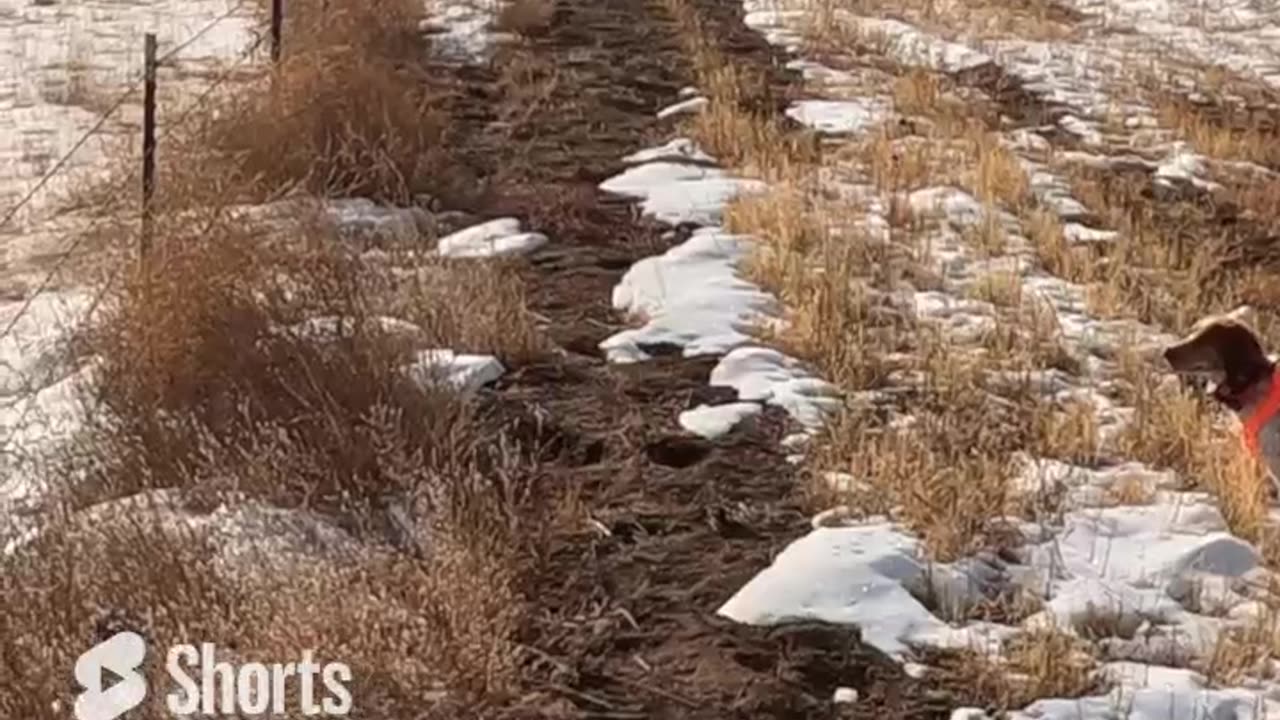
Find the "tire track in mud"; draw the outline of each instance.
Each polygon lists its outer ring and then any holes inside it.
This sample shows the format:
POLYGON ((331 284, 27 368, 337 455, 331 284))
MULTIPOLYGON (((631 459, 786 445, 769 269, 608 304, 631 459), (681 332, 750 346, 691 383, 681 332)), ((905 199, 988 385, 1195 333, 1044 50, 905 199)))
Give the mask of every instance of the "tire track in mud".
MULTIPOLYGON (((676 42, 676 27, 655 0, 560 0, 549 28, 516 46, 501 49, 489 68, 466 70, 465 125, 457 130, 460 155, 484 189, 461 201, 467 211, 486 217, 513 215, 552 238, 550 246, 530 256, 524 272, 531 309, 546 319, 546 332, 566 353, 556 361, 522 368, 500 381, 489 403, 492 413, 548 418, 531 440, 557 449, 543 480, 574 487, 594 527, 581 527, 554 537, 528 595, 537 621, 524 631, 526 698, 502 712, 508 716, 644 718, 802 717, 945 718, 950 706, 945 696, 922 686, 887 658, 861 642, 856 629, 812 623, 768 628, 742 627, 715 615, 715 610, 791 541, 811 528, 795 492, 796 475, 779 444, 788 420, 782 412, 768 409, 753 422, 714 442, 686 436, 675 421, 680 410, 733 398, 733 391, 705 384, 717 358, 668 356, 632 365, 607 365, 596 344, 628 324, 610 307, 611 290, 632 263, 672 246, 688 235, 640 218, 632 202, 597 191, 596 184, 622 169, 622 157, 670 134, 672 127, 654 116, 693 80, 676 42), (841 686, 856 688, 861 699, 855 704, 834 705, 832 695, 841 686)), ((749 101, 784 107, 798 86, 773 50, 744 24, 738 0, 703 0, 699 9, 715 27, 726 52, 768 78, 769 96, 749 101)))

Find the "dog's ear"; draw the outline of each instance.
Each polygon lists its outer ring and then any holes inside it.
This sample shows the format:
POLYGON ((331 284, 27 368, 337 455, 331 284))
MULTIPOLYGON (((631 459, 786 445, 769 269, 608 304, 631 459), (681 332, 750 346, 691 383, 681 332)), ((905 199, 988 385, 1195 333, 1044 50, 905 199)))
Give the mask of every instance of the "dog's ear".
POLYGON ((1222 373, 1224 362, 1217 336, 1218 332, 1217 323, 1199 323, 1190 334, 1179 341, 1164 348, 1162 355, 1174 371, 1181 373, 1222 373))
POLYGON ((1220 372, 1234 386, 1254 378, 1260 372, 1269 372, 1272 364, 1263 352, 1259 338, 1250 327, 1239 319, 1248 316, 1249 308, 1239 308, 1229 316, 1216 316, 1202 320, 1190 335, 1165 349, 1164 356, 1174 370, 1181 372, 1220 372))
POLYGON ((1222 364, 1225 383, 1232 391, 1241 391, 1271 374, 1273 367, 1271 362, 1263 351, 1259 338, 1249 326, 1238 322, 1224 322, 1215 324, 1206 335, 1206 339, 1213 343, 1222 364))

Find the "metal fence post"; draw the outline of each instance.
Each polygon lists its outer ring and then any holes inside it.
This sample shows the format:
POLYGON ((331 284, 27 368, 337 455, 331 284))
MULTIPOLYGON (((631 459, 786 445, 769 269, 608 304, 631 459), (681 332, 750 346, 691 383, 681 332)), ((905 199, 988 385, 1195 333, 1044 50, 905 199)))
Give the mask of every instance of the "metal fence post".
POLYGON ((145 260, 150 250, 152 239, 152 200, 155 188, 156 114, 156 55, 157 43, 155 33, 146 33, 144 41, 144 91, 143 136, 142 199, 142 231, 139 251, 141 258, 145 260))

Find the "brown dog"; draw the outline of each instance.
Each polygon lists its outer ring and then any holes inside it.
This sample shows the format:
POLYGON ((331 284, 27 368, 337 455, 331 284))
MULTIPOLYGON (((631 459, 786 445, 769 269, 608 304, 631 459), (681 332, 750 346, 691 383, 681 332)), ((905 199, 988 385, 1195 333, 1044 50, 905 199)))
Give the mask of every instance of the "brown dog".
POLYGON ((1260 340, 1248 321, 1251 312, 1246 306, 1228 314, 1208 317, 1199 322, 1187 337, 1165 349, 1163 355, 1175 371, 1185 374, 1209 376, 1214 384, 1212 396, 1235 413, 1243 424, 1243 439, 1247 449, 1267 467, 1274 486, 1280 478, 1280 380, 1277 376, 1277 365, 1264 353, 1260 340))

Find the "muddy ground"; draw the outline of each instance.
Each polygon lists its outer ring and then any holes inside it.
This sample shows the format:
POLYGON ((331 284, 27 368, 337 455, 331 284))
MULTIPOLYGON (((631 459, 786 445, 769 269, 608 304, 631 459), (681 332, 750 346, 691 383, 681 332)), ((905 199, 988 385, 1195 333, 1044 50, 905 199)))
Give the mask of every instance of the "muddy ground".
MULTIPOLYGON (((596 343, 628 325, 610 306, 611 289, 631 264, 681 241, 685 234, 642 219, 630 202, 596 191, 596 184, 623 168, 620 157, 674 135, 673 121, 656 121, 655 112, 677 100, 680 88, 693 84, 691 68, 677 47, 676 28, 659 3, 642 0, 560 0, 550 27, 516 47, 502 49, 490 68, 465 70, 464 125, 456 130, 462 157, 481 190, 452 201, 479 216, 517 215, 553 240, 524 267, 532 310, 546 318, 546 333, 566 352, 560 360, 518 369, 499 382, 489 405, 549 419, 539 441, 555 448, 547 479, 574 488, 597 528, 554 537, 527 594, 537 607, 523 637, 527 698, 485 716, 628 718, 946 717, 953 704, 941 689, 922 686, 844 627, 803 624, 766 629, 739 626, 715 616, 715 610, 810 524, 797 496, 797 476, 778 444, 788 421, 781 412, 768 412, 716 443, 689 437, 675 423, 678 412, 701 403, 730 400, 734 392, 705 385, 715 357, 685 359, 669 352, 648 363, 608 366, 596 343), (854 705, 834 705, 832 694, 840 686, 855 688, 862 699, 854 705)), ((769 78, 768 90, 749 102, 785 105, 799 80, 780 70, 785 60, 743 24, 739 0, 701 0, 699 8, 736 62, 752 64, 769 78)))

